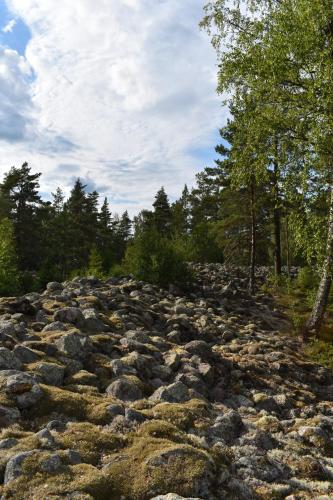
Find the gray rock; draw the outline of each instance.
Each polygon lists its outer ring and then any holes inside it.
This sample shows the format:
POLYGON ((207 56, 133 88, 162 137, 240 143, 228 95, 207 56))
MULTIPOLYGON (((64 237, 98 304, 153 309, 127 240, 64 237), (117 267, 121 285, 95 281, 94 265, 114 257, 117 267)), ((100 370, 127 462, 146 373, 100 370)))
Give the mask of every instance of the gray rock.
POLYGON ((189 352, 192 354, 196 355, 203 359, 207 359, 207 358, 211 357, 212 353, 210 346, 204 341, 198 340, 193 340, 185 345, 184 348, 189 352))
POLYGON ((59 293, 60 292, 63 290, 63 286, 61 283, 57 282, 49 282, 46 287, 47 291, 48 292, 52 293, 55 292, 59 293))
POLYGON ((47 423, 46 428, 49 430, 53 430, 59 432, 61 432, 65 430, 66 428, 66 423, 59 420, 53 420, 47 423))
POLYGON ((41 461, 40 466, 41 470, 44 472, 50 473, 54 473, 58 471, 62 466, 61 457, 57 454, 53 454, 41 461))
POLYGON ((48 449, 52 449, 55 445, 55 440, 51 433, 50 433, 49 429, 45 428, 36 433, 36 436, 38 439, 42 448, 48 449))
POLYGON ((4 439, 0 440, 0 450, 3 449, 9 449, 17 445, 18 441, 16 438, 6 438, 8 439, 4 439))
POLYGON ((83 329, 87 332, 92 334, 105 332, 110 330, 109 326, 104 324, 99 318, 98 312, 94 309, 93 308, 83 309, 84 322, 83 323, 83 329))
POLYGON ((181 382, 176 382, 167 386, 163 386, 159 388, 150 396, 149 400, 156 402, 170 402, 179 403, 189 401, 190 397, 189 391, 186 385, 181 382))
POLYGON ((35 384, 30 391, 23 394, 18 395, 16 398, 18 408, 22 409, 26 409, 31 407, 35 405, 44 395, 43 391, 42 390, 38 384, 35 384))
POLYGON ((192 389, 198 393, 205 396, 205 397, 208 396, 208 389, 206 385, 198 374, 194 373, 179 373, 176 377, 176 381, 179 381, 186 385, 189 389, 192 389))
POLYGON ((136 423, 140 423, 144 422, 147 418, 141 413, 135 410, 130 408, 126 408, 125 411, 125 417, 128 421, 136 423))
POLYGON ((124 401, 134 401, 142 398, 143 396, 142 392, 139 386, 133 382, 129 379, 125 378, 119 378, 113 382, 107 387, 106 392, 109 395, 113 396, 118 399, 124 401))
POLYGON ((110 365, 115 376, 130 375, 136 375, 137 372, 135 368, 127 363, 126 363, 121 359, 115 359, 110 362, 110 365))
POLYGON ((16 334, 15 325, 10 321, 4 320, 0 320, 0 339, 2 339, 7 335, 11 336, 16 334))
POLYGON ((54 321, 59 321, 65 323, 69 323, 75 325, 79 327, 83 325, 84 323, 84 319, 85 319, 82 312, 79 308, 73 307, 67 307, 59 309, 54 313, 54 321))
POLYGON ((55 363, 40 362, 34 369, 43 383, 55 386, 62 386, 64 378, 65 368, 55 363))
POLYGON ((53 321, 45 326, 42 330, 42 332, 62 331, 66 331, 67 329, 66 325, 63 322, 59 321, 53 321))
POLYGON ((14 396, 22 394, 22 393, 30 391, 36 383, 35 378, 31 374, 23 372, 14 372, 13 374, 9 373, 6 379, 6 383, 5 390, 7 394, 14 396))
POLYGON ((118 415, 123 415, 125 414, 125 410, 123 406, 119 404, 110 404, 107 408, 108 413, 113 417, 114 417, 118 415))
POLYGON ((210 429, 210 433, 212 436, 216 436, 223 439, 227 443, 229 444, 240 435, 244 427, 242 419, 238 412, 232 410, 217 418, 214 424, 210 429))
POLYGON ((31 456, 34 452, 32 451, 26 451, 28 452, 23 452, 16 455, 11 458, 8 462, 6 466, 4 480, 4 484, 6 484, 12 480, 16 479, 18 477, 22 474, 22 466, 25 459, 31 456))
POLYGON ((16 408, 6 407, 2 405, 0 405, 0 428, 2 427, 6 427, 12 425, 20 420, 21 416, 20 411, 16 408))
POLYGON ((145 333, 141 331, 133 330, 129 330, 131 331, 126 332, 125 337, 126 335, 127 340, 135 341, 141 343, 141 344, 145 344, 150 343, 150 337, 145 333))
POLYGON ((67 456, 70 463, 70 464, 75 465, 82 463, 82 459, 80 453, 77 452, 77 451, 70 449, 67 452, 67 456))
POLYGON ((181 359, 178 353, 177 353, 170 351, 164 355, 164 359, 165 365, 174 371, 178 369, 180 365, 180 361, 181 359))
POLYGON ((85 353, 83 345, 84 345, 84 337, 76 333, 69 333, 63 335, 58 339, 54 342, 59 350, 69 356, 75 358, 81 358, 85 353))
POLYGON ((16 345, 13 351, 13 352, 18 359, 23 363, 32 363, 40 359, 40 355, 38 353, 31 349, 27 347, 20 345, 16 345))
POLYGON ((22 362, 20 360, 13 352, 8 349, 4 347, 0 347, 0 370, 20 370, 22 366, 22 362))

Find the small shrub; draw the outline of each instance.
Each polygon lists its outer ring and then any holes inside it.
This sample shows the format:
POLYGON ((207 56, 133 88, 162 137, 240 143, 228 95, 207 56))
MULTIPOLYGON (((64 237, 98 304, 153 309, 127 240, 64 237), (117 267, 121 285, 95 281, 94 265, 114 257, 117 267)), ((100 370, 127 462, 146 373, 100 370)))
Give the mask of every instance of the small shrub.
POLYGON ((306 354, 314 361, 328 368, 333 371, 333 342, 326 342, 322 340, 317 339, 313 339, 310 344, 306 348, 306 354))
POLYGON ((304 290, 308 290, 316 288, 319 280, 318 275, 312 267, 306 266, 301 269, 298 274, 297 279, 297 284, 300 289, 304 290))

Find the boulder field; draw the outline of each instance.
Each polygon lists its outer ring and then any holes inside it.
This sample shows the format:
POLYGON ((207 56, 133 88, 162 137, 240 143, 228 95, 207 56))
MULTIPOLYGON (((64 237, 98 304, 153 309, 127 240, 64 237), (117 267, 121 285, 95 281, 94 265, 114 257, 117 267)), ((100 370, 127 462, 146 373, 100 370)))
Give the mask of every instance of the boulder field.
POLYGON ((92 278, 79 278, 62 283, 50 282, 44 292, 27 294, 23 298, 0 298, 0 499, 141 500, 193 500, 310 499, 333 500, 333 377, 329 370, 306 359, 298 339, 286 334, 291 328, 270 297, 259 292, 254 299, 247 294, 247 279, 241 270, 210 264, 195 266, 196 282, 184 292, 171 285, 168 291, 128 277, 103 281, 92 278))

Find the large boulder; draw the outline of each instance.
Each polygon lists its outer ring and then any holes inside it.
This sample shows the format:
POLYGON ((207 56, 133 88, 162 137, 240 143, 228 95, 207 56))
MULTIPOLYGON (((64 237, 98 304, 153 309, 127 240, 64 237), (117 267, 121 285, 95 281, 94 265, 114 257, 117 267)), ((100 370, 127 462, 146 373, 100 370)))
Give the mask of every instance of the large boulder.
POLYGON ((8 349, 4 347, 0 347, 0 370, 20 370, 22 365, 21 361, 13 352, 8 349))
POLYGON ((116 380, 109 385, 106 390, 106 394, 113 396, 118 399, 124 401, 134 401, 142 398, 143 396, 142 391, 138 384, 130 378, 121 377, 116 380))
POLYGON ((83 335, 73 332, 75 333, 68 333, 63 335, 58 339, 54 342, 59 350, 66 355, 74 358, 79 359, 85 355, 89 343, 87 338, 83 335))
POLYGON ((59 321, 65 323, 69 323, 79 327, 83 325, 85 319, 82 312, 79 308, 75 307, 66 307, 64 308, 58 309, 54 314, 54 321, 59 321))
POLYGON ((8 407, 1 405, 0 406, 0 428, 10 426, 19 421, 21 417, 20 412, 17 408, 8 407))
POLYGON ((189 390, 187 386, 179 381, 172 384, 165 386, 160 387, 151 395, 149 399, 154 402, 161 402, 180 403, 188 401, 190 398, 189 390))
POLYGON ((7 335, 15 335, 16 331, 15 332, 15 327, 12 321, 2 320, 0 322, 0 339, 2 339, 7 335))
POLYGON ((34 377, 24 372, 20 372, 12 375, 9 375, 7 379, 6 384, 5 390, 8 395, 16 401, 16 404, 19 409, 25 409, 29 408, 34 405, 42 398, 44 394, 38 383, 36 381, 34 377))
POLYGON ((22 470, 23 462, 35 452, 31 451, 28 451, 26 452, 22 452, 12 457, 8 462, 5 470, 4 483, 5 484, 17 478, 22 474, 22 470))

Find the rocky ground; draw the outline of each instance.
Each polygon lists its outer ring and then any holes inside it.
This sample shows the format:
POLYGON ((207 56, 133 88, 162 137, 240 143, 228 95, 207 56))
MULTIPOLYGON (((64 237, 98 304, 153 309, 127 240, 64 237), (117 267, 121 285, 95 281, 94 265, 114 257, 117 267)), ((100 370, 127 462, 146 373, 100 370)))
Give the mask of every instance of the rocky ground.
POLYGON ((45 292, 30 294, 21 299, 0 299, 0 493, 2 499, 116 499, 129 500, 197 498, 206 500, 229 499, 333 499, 333 378, 329 371, 306 360, 297 339, 278 333, 286 323, 269 298, 259 294, 254 301, 246 292, 246 281, 239 270, 228 271, 219 265, 196 266, 198 283, 185 293, 173 287, 168 291, 128 278, 101 282, 95 279, 76 279, 62 284, 50 283, 45 292))

